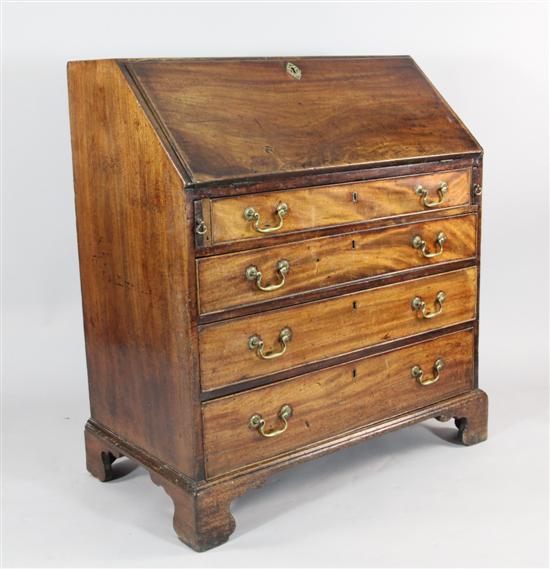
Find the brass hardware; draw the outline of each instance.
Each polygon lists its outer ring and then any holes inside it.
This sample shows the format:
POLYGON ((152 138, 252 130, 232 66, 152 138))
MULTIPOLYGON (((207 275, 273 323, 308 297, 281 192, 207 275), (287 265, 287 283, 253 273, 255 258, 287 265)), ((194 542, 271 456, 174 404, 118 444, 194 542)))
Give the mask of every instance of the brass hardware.
POLYGON ((433 367, 433 377, 424 379, 424 373, 422 369, 419 365, 416 365, 411 368, 411 373, 412 377, 416 379, 421 386, 427 386, 436 383, 440 378, 440 373, 444 366, 444 362, 442 358, 439 358, 435 360, 433 367))
POLYGON ((207 227, 206 223, 201 219, 198 223, 196 227, 196 232, 198 235, 202 235, 206 234, 208 230, 207 227))
POLYGON ((420 297, 416 297, 412 300, 411 305, 413 310, 417 312, 417 317, 419 314, 425 319, 430 319, 435 317, 441 314, 443 310, 443 304, 446 298, 446 294, 442 291, 439 291, 436 296, 435 301, 436 311, 428 312, 425 301, 420 297))
POLYGON ((281 330, 279 336, 279 341, 283 348, 278 352, 270 351, 266 353, 264 350, 264 343, 260 336, 256 335, 251 336, 248 341, 248 346, 250 350, 255 350, 257 354, 260 358, 265 360, 278 358, 284 355, 287 349, 288 344, 292 338, 292 331, 288 327, 281 330))
POLYGON ((429 208, 437 206, 443 203, 445 196, 448 191, 448 184, 445 182, 441 182, 439 187, 437 191, 439 195, 439 200, 437 201, 428 199, 428 191, 423 186, 419 185, 415 191, 416 195, 420 197, 422 205, 429 208))
POLYGON ((301 79, 302 75, 301 69, 296 65, 290 62, 287 62, 286 66, 286 70, 289 75, 294 79, 299 80, 301 79))
POLYGON ((473 187, 473 192, 475 196, 480 196, 482 193, 482 186, 478 184, 475 184, 473 187))
POLYGON ((280 282, 276 284, 272 284, 262 285, 261 281, 262 279, 262 272, 258 270, 256 266, 252 265, 247 268, 245 272, 245 276, 247 280, 254 281, 258 289, 265 292, 270 292, 282 288, 285 284, 285 279, 290 269, 290 263, 286 260, 281 260, 276 264, 276 269, 280 276, 280 282))
POLYGON ((277 226, 271 227, 267 226, 263 227, 259 227, 260 215, 255 209, 251 207, 247 207, 244 211, 244 216, 247 221, 254 221, 254 227, 257 232, 264 233, 268 233, 276 231, 282 228, 284 222, 284 218, 288 213, 289 209, 287 203, 280 203, 277 207, 275 212, 279 218, 279 222, 277 226))
POLYGON ((268 438, 278 436, 284 433, 288 427, 288 420, 292 415, 292 409, 290 405, 286 404, 279 409, 278 417, 284 422, 283 428, 266 432, 265 429, 265 421, 260 414, 254 414, 249 420, 249 427, 254 430, 257 430, 264 437, 268 438))
POLYGON ((427 251, 427 246, 426 242, 422 239, 420 235, 413 236, 412 244, 413 248, 418 249, 424 258, 431 258, 439 256, 443 253, 443 244, 447 238, 443 232, 439 232, 436 238, 436 242, 439 247, 438 251, 431 253, 427 251))

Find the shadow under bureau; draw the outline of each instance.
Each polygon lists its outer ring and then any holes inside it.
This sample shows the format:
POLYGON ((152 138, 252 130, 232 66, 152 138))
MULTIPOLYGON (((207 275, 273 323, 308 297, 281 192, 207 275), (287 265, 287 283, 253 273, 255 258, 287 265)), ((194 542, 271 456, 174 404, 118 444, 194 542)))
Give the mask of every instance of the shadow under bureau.
POLYGON ((179 538, 198 551, 224 543, 236 526, 229 508, 232 500, 279 470, 424 419, 455 420, 462 443, 469 445, 487 438, 487 397, 478 387, 477 368, 482 149, 410 57, 351 57, 347 58, 149 59, 70 62, 68 69, 75 192, 91 416, 85 428, 87 467, 100 481, 112 478, 112 463, 123 455, 142 465, 175 502, 174 526, 179 538))

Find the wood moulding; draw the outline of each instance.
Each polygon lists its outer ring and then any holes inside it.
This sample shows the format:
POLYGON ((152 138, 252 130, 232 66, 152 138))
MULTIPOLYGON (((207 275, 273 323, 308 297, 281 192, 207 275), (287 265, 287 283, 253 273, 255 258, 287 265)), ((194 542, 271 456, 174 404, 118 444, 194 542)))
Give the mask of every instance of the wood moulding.
POLYGON ((113 478, 112 463, 123 455, 144 467, 149 473, 154 483, 162 487, 174 502, 174 528, 179 539, 197 551, 204 551, 224 543, 235 530, 235 521, 230 511, 230 505, 233 499, 264 483, 269 476, 295 464, 333 452, 376 436, 432 418, 445 421, 455 418, 459 439, 465 445, 472 445, 484 441, 487 437, 487 396, 483 391, 476 389, 466 393, 376 424, 370 425, 304 448, 211 480, 194 481, 171 466, 163 463, 143 450, 122 439, 90 419, 85 428, 87 467, 90 473, 101 481, 107 481, 113 478))

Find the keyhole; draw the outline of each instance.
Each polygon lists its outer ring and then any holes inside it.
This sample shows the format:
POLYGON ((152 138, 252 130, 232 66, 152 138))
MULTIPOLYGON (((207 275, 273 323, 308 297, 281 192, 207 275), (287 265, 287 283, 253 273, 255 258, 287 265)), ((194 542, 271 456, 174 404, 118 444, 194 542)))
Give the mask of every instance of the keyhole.
POLYGON ((353 310, 357 310, 357 303, 358 302, 354 301, 353 300, 352 305, 353 310))
POLYGON ((352 379, 356 379, 357 375, 357 372, 355 368, 353 368, 352 371, 352 379))
POLYGON ((356 241, 354 240, 352 240, 352 249, 356 249, 356 241))
POLYGON ((352 201, 353 203, 357 203, 358 199, 358 197, 357 192, 352 192, 352 201))

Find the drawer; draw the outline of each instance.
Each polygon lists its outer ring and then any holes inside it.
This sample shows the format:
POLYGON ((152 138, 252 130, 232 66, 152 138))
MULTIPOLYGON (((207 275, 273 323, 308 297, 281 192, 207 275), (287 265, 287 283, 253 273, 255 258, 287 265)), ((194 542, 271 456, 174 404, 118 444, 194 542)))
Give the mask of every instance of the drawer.
POLYGON ((204 205, 203 210, 210 209, 211 243, 216 244, 224 242, 269 236, 309 229, 349 224, 388 217, 470 204, 471 170, 464 169, 417 176, 410 176, 353 183, 274 192, 268 192, 230 198, 215 199, 204 205))
POLYGON ((203 404, 204 439, 207 476, 212 477, 346 432, 409 411, 423 407, 473 388, 474 337, 472 330, 451 334, 394 351, 296 377, 279 383, 211 401, 203 404), (285 424, 280 415, 285 406, 290 407, 291 413, 287 420, 287 430, 277 435, 265 438, 259 431, 261 427, 267 435, 283 429, 285 424), (255 418, 254 425, 260 424, 255 428, 249 423, 254 415, 259 415, 265 424, 255 418))
POLYGON ((249 305, 308 291, 317 290, 382 274, 440 263, 474 257, 476 253, 476 215, 457 217, 335 236, 313 239, 256 250, 205 258, 197 261, 200 312, 204 314, 242 305, 249 305))
POLYGON ((477 270, 474 267, 358 292, 323 301, 318 301, 199 327, 201 377, 202 389, 207 391, 240 381, 286 370, 305 364, 348 353, 373 345, 425 332, 434 329, 474 319, 476 307, 477 270), (444 299, 439 295, 442 291, 445 295, 444 299), (414 299, 416 308, 412 308, 414 299))

